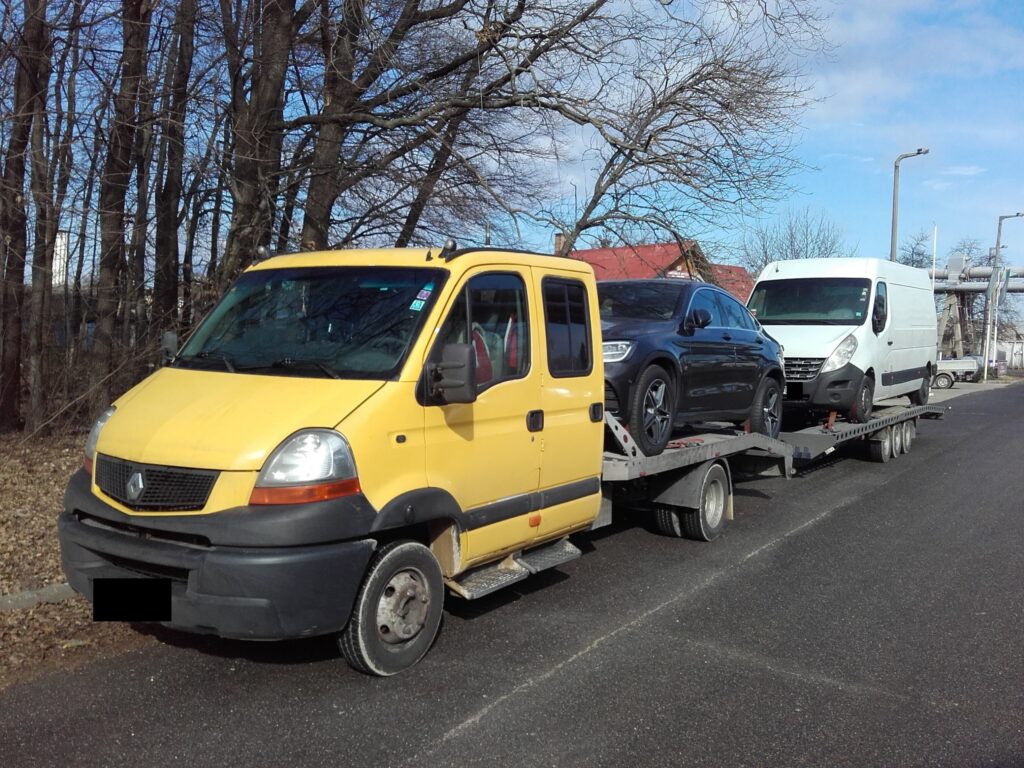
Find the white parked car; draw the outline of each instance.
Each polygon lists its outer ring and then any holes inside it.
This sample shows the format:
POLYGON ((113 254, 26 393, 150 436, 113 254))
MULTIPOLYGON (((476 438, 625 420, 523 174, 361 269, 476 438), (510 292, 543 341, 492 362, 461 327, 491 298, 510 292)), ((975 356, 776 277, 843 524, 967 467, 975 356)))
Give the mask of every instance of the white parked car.
POLYGON ((813 410, 844 412, 851 421, 868 422, 875 402, 899 396, 908 396, 913 404, 926 404, 936 365, 936 313, 930 279, 925 271, 874 257, 775 261, 762 271, 748 301, 748 308, 785 350, 786 400, 805 404, 813 410))

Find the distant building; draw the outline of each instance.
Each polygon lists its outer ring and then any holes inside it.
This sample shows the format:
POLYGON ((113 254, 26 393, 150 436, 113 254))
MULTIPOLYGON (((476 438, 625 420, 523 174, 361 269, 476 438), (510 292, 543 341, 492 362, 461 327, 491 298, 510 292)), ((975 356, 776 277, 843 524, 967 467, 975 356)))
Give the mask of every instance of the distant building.
POLYGON ((743 267, 709 263, 695 240, 685 240, 681 245, 674 243, 579 250, 570 252, 571 257, 585 261, 593 267, 598 280, 646 278, 693 278, 715 283, 744 303, 749 296, 754 284, 754 279, 743 267))

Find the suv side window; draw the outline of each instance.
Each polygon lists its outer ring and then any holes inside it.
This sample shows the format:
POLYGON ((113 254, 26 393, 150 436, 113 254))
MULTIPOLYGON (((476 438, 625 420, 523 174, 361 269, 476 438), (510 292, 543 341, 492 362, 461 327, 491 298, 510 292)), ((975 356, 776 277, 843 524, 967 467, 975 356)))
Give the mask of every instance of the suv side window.
POLYGON ((722 308, 724 320, 724 324, 729 327, 748 330, 756 330, 754 322, 747 310, 737 301, 725 294, 716 292, 718 300, 722 308))
POLYGON ((882 282, 878 282, 876 286, 876 292, 872 316, 872 330, 877 336, 885 327, 887 319, 887 289, 886 284, 882 282))
POLYGON ((592 371, 593 353, 589 322, 588 298, 585 286, 581 281, 557 278, 543 278, 542 285, 549 371, 553 377, 572 377, 588 375, 592 371))
POLYGON ((529 332, 525 284, 519 274, 489 273, 471 278, 460 293, 442 326, 431 356, 432 361, 439 361, 444 344, 459 343, 472 345, 476 364, 475 379, 479 393, 500 382, 524 377, 530 368, 529 332))
POLYGON ((712 319, 707 327, 721 327, 724 325, 720 308, 715 296, 715 292, 707 289, 699 289, 694 295, 690 305, 688 317, 697 309, 706 309, 710 314, 712 319))

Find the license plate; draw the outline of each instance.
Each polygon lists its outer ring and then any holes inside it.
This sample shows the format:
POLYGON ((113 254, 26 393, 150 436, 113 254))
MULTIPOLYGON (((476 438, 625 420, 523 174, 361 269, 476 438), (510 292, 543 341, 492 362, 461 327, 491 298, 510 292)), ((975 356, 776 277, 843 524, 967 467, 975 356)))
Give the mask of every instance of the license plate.
POLYGON ((162 622, 171 621, 171 580, 159 578, 101 578, 93 581, 93 621, 162 622))

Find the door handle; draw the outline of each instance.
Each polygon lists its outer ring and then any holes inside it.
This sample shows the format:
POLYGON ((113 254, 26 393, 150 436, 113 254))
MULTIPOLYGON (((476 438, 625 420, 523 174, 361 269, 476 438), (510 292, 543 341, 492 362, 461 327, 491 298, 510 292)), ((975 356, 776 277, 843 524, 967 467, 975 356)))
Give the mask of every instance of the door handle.
POLYGON ((538 432, 543 430, 544 424, 544 414, 543 410, 534 410, 527 413, 526 420, 527 428, 529 432, 538 432))
POLYGON ((891 340, 887 342, 888 347, 893 345, 893 341, 891 340))
POLYGON ((727 333, 723 333, 722 336, 723 340, 729 341, 733 340, 731 335, 727 333))

